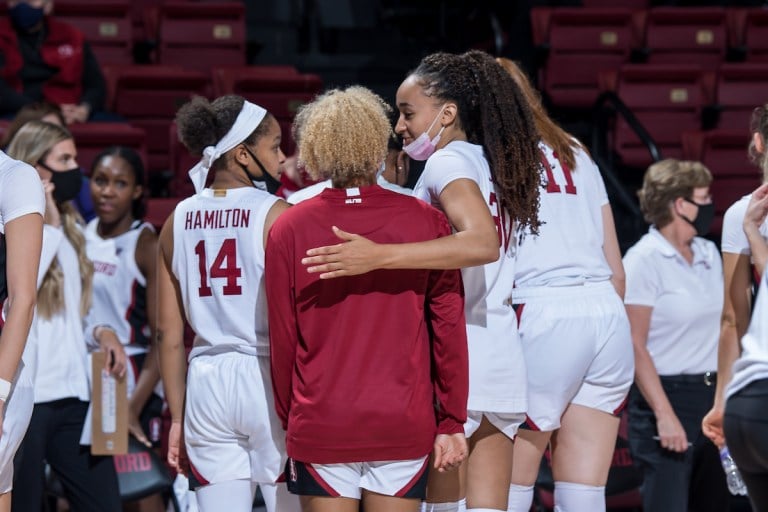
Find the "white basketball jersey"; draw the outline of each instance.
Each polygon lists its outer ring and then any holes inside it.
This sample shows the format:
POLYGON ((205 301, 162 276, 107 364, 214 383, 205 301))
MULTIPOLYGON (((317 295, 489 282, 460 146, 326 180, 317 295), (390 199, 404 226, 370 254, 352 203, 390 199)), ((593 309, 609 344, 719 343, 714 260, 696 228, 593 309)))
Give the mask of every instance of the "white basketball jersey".
POLYGON ((420 178, 414 189, 414 195, 440 209, 439 197, 443 189, 455 179, 470 179, 477 184, 496 223, 499 236, 499 259, 489 264, 461 269, 465 292, 465 310, 469 348, 470 372, 468 409, 486 412, 525 412, 527 402, 525 365, 517 331, 517 320, 511 304, 511 294, 514 281, 515 251, 514 228, 507 211, 500 207, 488 164, 481 146, 462 141, 453 141, 430 157, 420 178))
POLYGON ((86 320, 87 327, 105 324, 114 329, 120 341, 125 345, 128 356, 148 350, 151 334, 147 316, 146 287, 146 279, 136 264, 136 249, 139 238, 144 229, 155 230, 150 224, 136 220, 128 231, 116 237, 104 239, 98 233, 99 219, 95 218, 87 226, 85 232, 87 253, 94 265, 93 294, 92 305, 86 320))
POLYGON ((263 232, 267 213, 278 199, 264 191, 249 187, 221 190, 205 189, 199 194, 186 199, 177 206, 174 215, 174 248, 172 260, 172 270, 179 283, 186 316, 196 335, 190 359, 204 352, 237 351, 250 354, 268 355, 269 348, 266 300, 264 286, 264 261, 263 232))
POLYGON ((748 330, 741 340, 742 354, 733 364, 733 376, 725 395, 729 397, 749 384, 758 380, 768 379, 768 272, 764 272, 760 281, 760 285, 748 330))
POLYGON ((608 203, 607 193, 598 169, 587 154, 581 150, 575 151, 576 169, 569 169, 563 161, 559 160, 550 147, 541 143, 542 164, 541 168, 542 182, 538 215, 541 223, 538 237, 526 233, 517 250, 515 287, 519 288, 551 286, 563 286, 609 280, 612 273, 603 251, 604 233, 601 208, 608 203))

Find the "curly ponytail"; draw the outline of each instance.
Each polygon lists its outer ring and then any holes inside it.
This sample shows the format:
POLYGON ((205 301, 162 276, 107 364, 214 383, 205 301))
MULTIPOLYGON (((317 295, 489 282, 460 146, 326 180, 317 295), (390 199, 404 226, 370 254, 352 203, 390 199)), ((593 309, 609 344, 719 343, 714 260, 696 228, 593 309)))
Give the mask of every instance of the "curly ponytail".
POLYGON ((538 147, 539 137, 533 121, 532 114, 523 94, 511 78, 489 54, 474 50, 460 55, 437 53, 425 57, 413 73, 424 89, 426 95, 457 103, 459 123, 471 143, 482 145, 502 205, 518 223, 520 228, 528 228, 532 234, 537 234, 540 223, 538 217, 540 178, 540 156, 538 147))

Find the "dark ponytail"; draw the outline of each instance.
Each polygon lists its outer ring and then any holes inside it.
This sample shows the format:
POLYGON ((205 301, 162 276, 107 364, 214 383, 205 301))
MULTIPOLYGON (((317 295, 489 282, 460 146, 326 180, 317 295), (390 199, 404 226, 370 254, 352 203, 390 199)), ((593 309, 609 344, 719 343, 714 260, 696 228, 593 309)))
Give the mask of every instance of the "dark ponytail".
POLYGON ((483 147, 499 197, 500 203, 519 224, 519 228, 529 228, 532 233, 538 233, 539 224, 538 213, 540 181, 540 156, 538 146, 539 138, 530 109, 521 91, 511 78, 489 54, 474 50, 461 55, 438 53, 425 57, 413 73, 420 82, 427 95, 457 103, 459 122, 469 141, 483 147))

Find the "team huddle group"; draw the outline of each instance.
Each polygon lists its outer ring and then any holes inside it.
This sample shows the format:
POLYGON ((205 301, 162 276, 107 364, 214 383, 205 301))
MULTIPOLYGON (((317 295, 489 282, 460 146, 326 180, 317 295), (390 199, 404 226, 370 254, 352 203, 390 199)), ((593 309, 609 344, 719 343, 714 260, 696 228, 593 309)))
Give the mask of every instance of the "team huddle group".
MULTIPOLYGON (((549 446, 557 512, 604 512, 605 489, 622 411, 629 402, 631 453, 644 472, 643 499, 646 511, 728 510, 728 491, 717 453, 726 440, 743 473, 755 510, 768 510, 755 448, 747 448, 758 407, 749 408, 768 377, 768 347, 761 346, 760 322, 752 321, 731 381, 731 369, 747 326, 750 253, 760 274, 768 253, 763 224, 768 208, 768 185, 731 207, 724 223, 723 258, 706 238, 714 211, 710 195, 711 173, 700 163, 664 159, 648 168, 639 200, 651 230, 622 258, 605 186, 585 147, 549 119, 534 88, 516 63, 474 50, 460 55, 441 53, 426 56, 397 89, 395 133, 403 144, 394 148, 389 105, 371 91, 358 86, 327 91, 298 111, 293 128, 300 163, 317 184, 283 200, 276 196, 284 163, 280 125, 268 111, 238 96, 191 100, 177 113, 180 140, 202 160, 189 171, 196 193, 179 204, 158 235, 141 218, 143 175, 140 158, 126 148, 110 148, 96 159, 89 180, 97 217, 84 227, 72 203, 81 181, 73 138, 66 129, 41 120, 24 124, 0 159, 0 227, 5 227, 7 297, 0 349, 0 399, 5 401, 0 452, 0 510, 39 510, 43 494, 42 471, 46 461, 60 478, 72 510, 121 510, 112 459, 89 455, 87 352, 107 351, 107 371, 129 378, 131 433, 148 444, 139 416, 164 396, 172 418, 168 441, 168 463, 188 478, 200 511, 250 511, 257 485, 270 512, 499 511, 528 512, 543 453, 549 446), (401 175, 409 160, 427 161, 413 191, 385 179, 401 175), (191 353, 184 348, 185 321, 195 333, 191 353), (744 288, 729 298, 732 283, 744 288)), ((768 108, 756 109, 753 150, 761 166, 768 108)), ((755 316, 768 313, 763 292, 755 305, 755 316)))

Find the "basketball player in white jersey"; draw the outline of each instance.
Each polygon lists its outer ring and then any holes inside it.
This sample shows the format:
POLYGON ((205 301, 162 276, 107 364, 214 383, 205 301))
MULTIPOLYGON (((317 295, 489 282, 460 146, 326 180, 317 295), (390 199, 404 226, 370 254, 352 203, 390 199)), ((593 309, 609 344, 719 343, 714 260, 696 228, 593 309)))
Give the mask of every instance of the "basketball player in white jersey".
POLYGON ((558 511, 599 511, 605 509, 604 489, 614 449, 619 422, 615 414, 622 409, 633 378, 633 352, 628 320, 622 300, 624 289, 624 273, 611 210, 599 171, 581 144, 555 124, 547 115, 536 92, 521 69, 508 59, 496 59, 523 90, 532 110, 541 141, 541 190, 539 218, 542 223, 538 237, 526 232, 517 252, 515 287, 512 292, 528 374, 529 402, 526 424, 516 438, 509 511, 526 512, 530 509, 540 461, 547 446, 551 441, 552 465, 555 482, 555 506, 558 511))
MULTIPOLYGON (((718 378, 714 404, 709 412, 703 419, 702 430, 718 447, 724 444, 722 425, 725 403, 725 389, 730 379, 732 365, 741 353, 739 342, 746 332, 752 310, 752 300, 755 290, 755 274, 760 275, 768 258, 768 251, 762 250, 762 245, 751 244, 745 233, 744 224, 745 217, 751 194, 741 198, 728 208, 723 219, 721 245, 723 263, 724 283, 726 291, 722 317, 718 353, 718 378)), ((768 183, 768 151, 765 146, 768 142, 768 103, 755 108, 752 115, 750 128, 751 138, 748 151, 750 159, 761 171, 762 183, 768 183)), ((763 239, 768 241, 768 220, 763 220, 758 229, 763 239)))
MULTIPOLYGON (((159 444, 160 426, 163 404, 158 362, 155 345, 150 343, 152 329, 155 324, 157 235, 151 224, 142 221, 144 213, 144 168, 140 155, 130 148, 114 146, 104 150, 94 159, 89 182, 91 197, 97 217, 86 226, 85 232, 87 253, 94 265, 93 300, 86 322, 86 339, 90 337, 97 326, 108 326, 124 347, 127 357, 128 426, 130 434, 150 448, 153 443, 159 444)), ((155 494, 139 500, 137 510, 144 512, 156 512, 164 510, 161 494, 155 494)))
MULTIPOLYGON (((766 422, 765 405, 768 392, 768 279, 763 266, 756 269, 761 276, 759 289, 751 321, 747 333, 741 340, 742 353, 733 366, 733 377, 726 389, 727 400, 723 425, 728 448, 742 475, 754 511, 768 511, 768 430, 766 422)), ((756 253, 768 253, 768 245, 760 229, 768 213, 768 184, 764 184, 753 192, 745 212, 742 228, 752 251, 756 253)))
POLYGON ((13 458, 24 436, 32 414, 33 404, 32 368, 25 370, 21 359, 32 320, 34 309, 38 268, 42 244, 43 218, 45 203, 42 184, 34 168, 22 162, 12 159, 0 150, 0 239, 0 249, 3 253, 3 263, 0 269, 0 302, 2 309, 0 323, 4 322, 0 336, 0 512, 10 512, 13 475, 13 458))
POLYGON ((162 377, 173 421, 170 434, 169 464, 184 472, 182 443, 187 447, 190 475, 201 511, 250 512, 256 485, 260 486, 269 512, 298 510, 298 499, 288 494, 284 484, 276 485, 284 460, 284 442, 280 424, 275 420, 270 377, 266 298, 264 292, 264 246, 269 227, 288 205, 269 193, 285 155, 280 151, 281 133, 276 119, 260 107, 237 96, 224 96, 212 102, 197 97, 181 108, 176 118, 181 140, 193 154, 203 154, 202 160, 190 172, 197 194, 181 202, 160 233, 158 336, 162 377), (188 375, 182 336, 185 316, 196 335, 189 359, 188 375), (205 186, 209 168, 215 172, 210 188, 205 186))
POLYGON ((360 236, 335 230, 345 243, 309 251, 310 271, 320 271, 323 278, 362 273, 375 268, 462 268, 469 349, 469 385, 468 420, 464 430, 470 444, 470 455, 457 473, 431 472, 428 486, 426 511, 472 510, 477 511, 506 510, 512 465, 513 438, 525 416, 527 401, 525 369, 511 298, 514 275, 514 223, 536 230, 539 176, 538 139, 529 108, 519 88, 489 55, 474 50, 463 55, 435 54, 426 57, 398 88, 397 106, 401 113, 395 131, 404 138, 404 150, 411 159, 428 161, 413 194, 443 210, 457 233, 426 243, 385 245, 375 244, 360 236))

